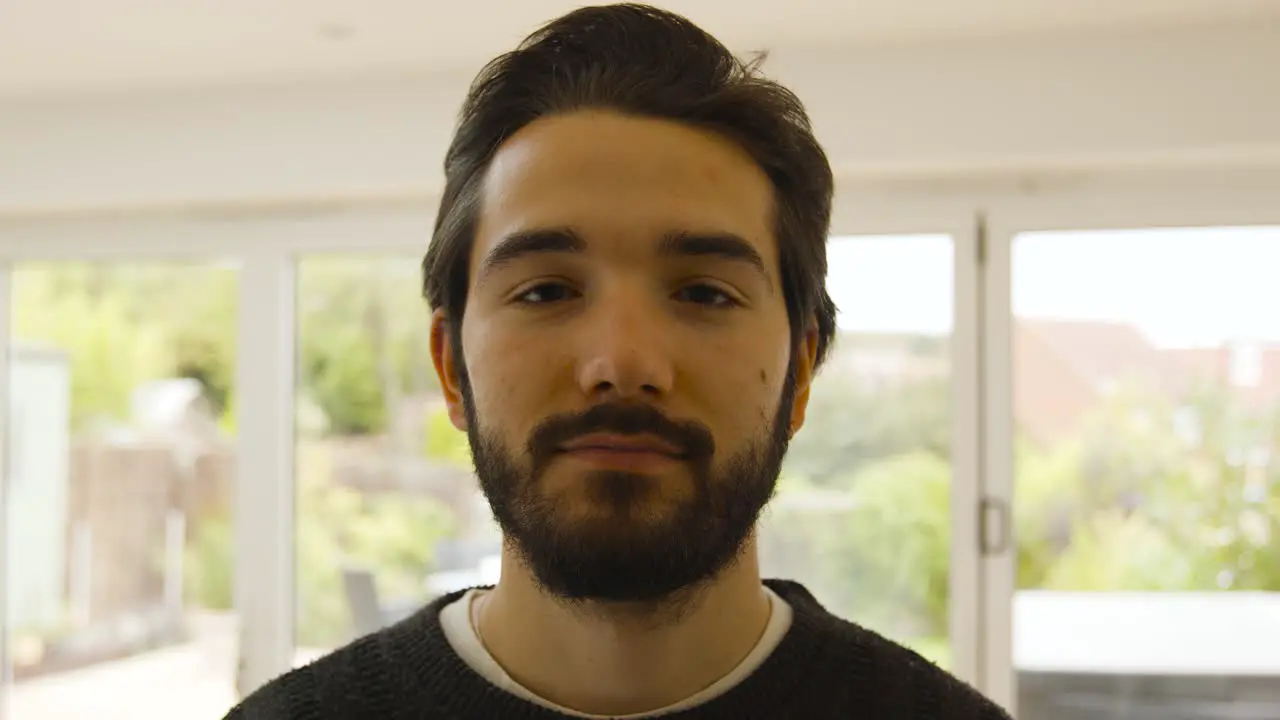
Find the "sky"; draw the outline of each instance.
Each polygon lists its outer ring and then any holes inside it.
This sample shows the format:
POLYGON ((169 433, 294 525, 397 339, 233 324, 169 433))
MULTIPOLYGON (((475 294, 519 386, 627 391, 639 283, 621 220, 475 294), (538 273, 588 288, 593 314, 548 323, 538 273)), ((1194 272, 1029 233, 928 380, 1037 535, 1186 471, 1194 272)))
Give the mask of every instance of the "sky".
MULTIPOLYGON (((1137 326, 1156 345, 1166 347, 1213 345, 1229 341, 1280 341, 1280 227, 1111 231, 1065 231, 1026 233, 1015 237, 1013 251, 1013 303, 1015 316, 1123 322, 1137 326)), ((953 305, 953 247, 947 235, 835 237, 829 245, 829 289, 841 311, 841 329, 945 334, 951 329, 953 305)))

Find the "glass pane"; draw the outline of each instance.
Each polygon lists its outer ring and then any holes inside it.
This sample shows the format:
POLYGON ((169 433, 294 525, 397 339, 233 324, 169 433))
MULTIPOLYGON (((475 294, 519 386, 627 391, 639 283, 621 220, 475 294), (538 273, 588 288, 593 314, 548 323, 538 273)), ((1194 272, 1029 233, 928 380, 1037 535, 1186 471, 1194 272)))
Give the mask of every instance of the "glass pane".
POLYGON ((834 237, 828 245, 830 291, 839 308, 839 335, 832 353, 813 386, 805 426, 793 441, 776 498, 766 513, 761 533, 762 564, 766 575, 801 580, 833 613, 863 624, 913 648, 942 665, 950 665, 947 621, 950 541, 950 341, 953 307, 953 246, 950 236, 834 237))
POLYGON ((126 264, 44 263, 18 265, 13 271, 11 375, 7 593, 13 678, 9 717, 20 720, 220 718, 233 705, 236 647, 231 582, 234 427, 230 424, 236 347, 237 270, 228 265, 156 263, 126 264))
POLYGON ((297 370, 296 471, 297 562, 297 662, 306 661, 410 613, 434 595, 465 586, 492 582, 501 543, 473 476, 467 440, 448 421, 429 354, 429 312, 420 290, 420 258, 407 256, 306 257, 298 267, 299 362, 297 370))
POLYGON ((1280 362, 1280 228, 1198 229, 1031 233, 1016 237, 1014 251, 1015 513, 1019 540, 1014 624, 1019 716, 1025 720, 1136 718, 1280 718, 1280 362))

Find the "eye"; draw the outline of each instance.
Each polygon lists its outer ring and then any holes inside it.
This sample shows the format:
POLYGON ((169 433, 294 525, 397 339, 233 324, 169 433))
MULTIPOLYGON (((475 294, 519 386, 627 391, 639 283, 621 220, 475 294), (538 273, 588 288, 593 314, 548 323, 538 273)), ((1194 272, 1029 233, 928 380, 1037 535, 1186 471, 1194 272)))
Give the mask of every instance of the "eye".
POLYGON ((578 296, 578 292, 568 285, 563 283, 548 282, 536 285, 525 290, 514 298, 515 303, 530 305, 539 305, 569 300, 578 296))
POLYGON ((739 305, 738 301, 726 292, 710 284, 701 283, 684 287, 676 293, 677 299, 711 308, 727 308, 739 305))

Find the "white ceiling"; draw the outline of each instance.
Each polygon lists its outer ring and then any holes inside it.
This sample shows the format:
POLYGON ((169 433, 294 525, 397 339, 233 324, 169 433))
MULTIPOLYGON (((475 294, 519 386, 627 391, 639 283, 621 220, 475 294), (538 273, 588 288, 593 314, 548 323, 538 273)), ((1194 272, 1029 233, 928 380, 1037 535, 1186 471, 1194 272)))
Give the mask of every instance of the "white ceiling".
MULTIPOLYGON (((0 4, 0 94, 71 93, 163 86, 198 86, 334 74, 472 67, 511 45, 537 24, 584 3, 561 0, 468 0, 444 3, 431 0, 6 0, 0 4)), ((1280 19, 1280 0, 669 0, 664 6, 686 14, 738 50, 773 48, 809 43, 878 43, 940 38, 1014 35, 1088 27, 1206 22, 1246 18, 1280 19)))

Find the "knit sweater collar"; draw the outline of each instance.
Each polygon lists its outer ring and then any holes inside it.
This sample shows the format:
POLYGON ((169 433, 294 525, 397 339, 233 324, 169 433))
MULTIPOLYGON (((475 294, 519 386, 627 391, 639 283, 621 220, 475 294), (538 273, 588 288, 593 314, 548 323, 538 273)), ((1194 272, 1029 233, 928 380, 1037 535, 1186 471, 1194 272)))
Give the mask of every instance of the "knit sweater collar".
MULTIPOLYGON (((492 685, 473 670, 454 652, 446 637, 439 618, 441 609, 466 593, 462 591, 439 597, 415 616, 386 632, 384 647, 390 656, 397 658, 398 685, 408 703, 415 694, 428 703, 446 706, 459 717, 490 717, 517 720, 563 720, 566 716, 512 695, 492 685)), ((748 678, 722 695, 699 707, 663 716, 666 720, 687 720, 691 718, 769 716, 768 709, 777 706, 792 694, 801 681, 815 671, 813 666, 828 635, 824 630, 835 618, 827 613, 801 585, 790 581, 766 580, 765 584, 793 607, 793 621, 790 630, 768 659, 748 678)))

